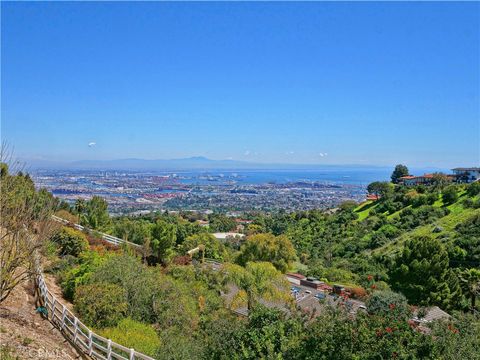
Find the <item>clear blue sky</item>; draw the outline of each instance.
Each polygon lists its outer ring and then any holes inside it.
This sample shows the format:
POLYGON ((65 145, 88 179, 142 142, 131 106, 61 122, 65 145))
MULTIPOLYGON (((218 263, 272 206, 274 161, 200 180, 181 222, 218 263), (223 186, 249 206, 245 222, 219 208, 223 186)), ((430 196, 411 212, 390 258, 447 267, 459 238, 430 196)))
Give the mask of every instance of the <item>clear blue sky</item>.
POLYGON ((403 162, 413 166, 477 165, 480 161, 479 84, 480 4, 475 2, 465 3, 175 3, 92 2, 82 3, 2 3, 2 138, 10 143, 20 157, 58 160, 138 158, 173 158, 194 156, 267 162, 338 164, 350 163, 387 165, 403 162))

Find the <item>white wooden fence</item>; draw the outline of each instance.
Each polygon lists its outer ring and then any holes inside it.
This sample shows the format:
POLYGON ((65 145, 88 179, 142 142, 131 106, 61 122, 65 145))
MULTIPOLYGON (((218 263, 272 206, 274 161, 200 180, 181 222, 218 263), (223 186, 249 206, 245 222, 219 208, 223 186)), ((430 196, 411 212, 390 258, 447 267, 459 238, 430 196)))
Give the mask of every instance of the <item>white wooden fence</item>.
POLYGON ((126 240, 107 234, 99 232, 96 231, 85 227, 79 224, 75 224, 70 222, 67 220, 54 215, 52 215, 53 220, 54 220, 61 223, 65 225, 71 225, 76 229, 81 231, 85 231, 89 233, 93 233, 96 232, 101 235, 102 239, 114 245, 119 246, 123 244, 127 244, 136 248, 142 248, 142 246, 141 245, 126 241, 126 240))
POLYGON ((154 360, 153 358, 131 349, 116 343, 93 332, 84 324, 53 295, 48 289, 45 281, 40 263, 39 256, 36 256, 35 266, 36 276, 36 282, 43 305, 47 310, 47 316, 51 323, 55 325, 64 335, 68 339, 80 350, 85 354, 94 359, 111 360, 154 360))
MULTIPOLYGON (((53 295, 47 288, 40 263, 39 256, 36 256, 35 264, 36 278, 36 282, 43 305, 47 309, 48 315, 48 319, 76 346, 87 355, 95 359, 112 360, 154 360, 153 358, 118 344, 93 332, 84 324, 53 295)), ((117 246, 126 244, 138 248, 142 246, 107 234, 100 233, 103 240, 117 246)), ((51 217, 56 221, 67 225, 72 223, 54 215, 51 217)), ((93 231, 78 224, 72 224, 75 229, 83 231, 91 232, 93 231)))

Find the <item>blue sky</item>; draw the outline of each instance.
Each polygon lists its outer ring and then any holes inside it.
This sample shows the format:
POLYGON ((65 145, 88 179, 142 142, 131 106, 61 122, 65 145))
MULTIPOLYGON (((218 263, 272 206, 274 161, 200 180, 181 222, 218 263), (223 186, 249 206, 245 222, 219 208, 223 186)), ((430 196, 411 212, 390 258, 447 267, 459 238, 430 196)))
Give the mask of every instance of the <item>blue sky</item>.
POLYGON ((310 3, 162 3, 156 2, 2 3, 2 138, 15 147, 16 154, 21 157, 57 160, 139 158, 173 158, 195 156, 263 162, 390 165, 401 162, 414 166, 478 165, 480 161, 479 57, 480 31, 480 3, 310 3))

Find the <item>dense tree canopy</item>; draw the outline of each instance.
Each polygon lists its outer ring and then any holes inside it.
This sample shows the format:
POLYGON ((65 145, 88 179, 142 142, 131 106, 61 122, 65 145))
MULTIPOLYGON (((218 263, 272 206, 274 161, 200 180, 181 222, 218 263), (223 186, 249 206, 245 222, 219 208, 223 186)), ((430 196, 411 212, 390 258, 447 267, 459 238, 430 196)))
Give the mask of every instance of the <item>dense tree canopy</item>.
POLYGON ((284 235, 276 236, 272 234, 257 234, 249 236, 241 248, 238 258, 238 264, 245 265, 251 261, 270 261, 280 272, 286 272, 296 258, 295 250, 290 240, 284 235))
POLYGON ((391 179, 394 184, 398 183, 400 178, 404 176, 408 176, 409 175, 409 171, 406 165, 399 164, 397 165, 396 165, 394 170, 391 176, 391 179))
POLYGON ((421 305, 436 304, 449 309, 459 297, 459 285, 454 275, 448 266, 449 262, 448 254, 444 246, 439 240, 426 236, 414 238, 410 240, 406 243, 402 252, 398 257, 391 273, 393 284, 393 288, 401 292, 408 298, 411 303, 421 305))
POLYGON ((60 255, 68 255, 77 256, 88 249, 89 245, 85 235, 81 232, 72 228, 63 226, 52 238, 53 242, 58 245, 60 255))
POLYGON ((102 198, 98 196, 93 196, 91 200, 86 201, 82 200, 77 200, 75 207, 76 212, 79 214, 80 220, 80 224, 92 229, 104 232, 110 231, 112 223, 107 210, 108 206, 107 202, 102 198))

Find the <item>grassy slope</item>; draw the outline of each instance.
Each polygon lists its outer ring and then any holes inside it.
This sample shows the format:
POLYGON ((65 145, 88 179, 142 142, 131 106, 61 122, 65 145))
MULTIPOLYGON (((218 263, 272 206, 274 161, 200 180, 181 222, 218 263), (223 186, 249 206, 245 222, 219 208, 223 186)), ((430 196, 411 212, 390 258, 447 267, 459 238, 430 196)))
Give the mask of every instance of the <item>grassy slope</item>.
MULTIPOLYGON (((446 207, 450 210, 450 214, 437 220, 433 223, 418 227, 401 235, 393 241, 388 243, 383 246, 372 251, 371 253, 388 255, 399 251, 404 242, 408 239, 414 236, 425 235, 429 235, 433 237, 443 236, 447 234, 453 233, 456 226, 475 214, 480 214, 480 209, 463 208, 462 202, 467 196, 466 191, 460 191, 458 201, 446 207), (435 226, 440 226, 443 230, 437 233, 431 232, 435 226)), ((379 205, 371 201, 360 204, 355 211, 358 213, 359 217, 357 221, 361 221, 368 217, 371 210, 379 205)), ((439 199, 432 205, 435 207, 441 207, 445 206, 440 196, 439 199)), ((399 215, 401 210, 391 214, 386 214, 389 219, 399 215)))

